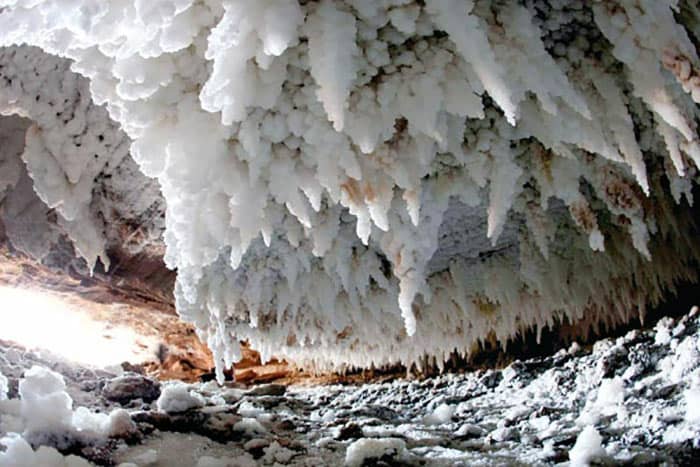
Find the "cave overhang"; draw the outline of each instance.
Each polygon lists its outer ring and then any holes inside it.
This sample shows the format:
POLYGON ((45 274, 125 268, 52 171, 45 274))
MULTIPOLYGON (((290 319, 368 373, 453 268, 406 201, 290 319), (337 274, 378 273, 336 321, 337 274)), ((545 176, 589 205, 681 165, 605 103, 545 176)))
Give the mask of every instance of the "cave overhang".
POLYGON ((699 155, 700 61, 697 54, 698 12, 691 2, 624 1, 535 3, 475 1, 256 1, 62 2, 0 1, 0 197, 4 237, 18 249, 45 262, 63 262, 76 252, 85 271, 108 272, 141 254, 178 272, 173 294, 180 317, 193 324, 212 350, 220 371, 240 358, 239 340, 248 340, 266 358, 277 355, 320 369, 422 362, 427 356, 440 362, 453 352, 464 354, 485 338, 504 340, 528 328, 540 329, 564 321, 581 323, 581 329, 618 323, 640 314, 679 280, 694 279, 698 248, 692 205, 699 155))

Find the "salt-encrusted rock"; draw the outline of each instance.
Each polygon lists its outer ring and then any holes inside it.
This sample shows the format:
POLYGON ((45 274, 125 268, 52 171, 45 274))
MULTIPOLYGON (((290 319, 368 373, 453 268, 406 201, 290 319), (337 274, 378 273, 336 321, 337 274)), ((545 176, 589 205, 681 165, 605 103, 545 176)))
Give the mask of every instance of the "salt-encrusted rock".
POLYGON ((191 389, 190 385, 180 382, 173 381, 163 387, 157 401, 157 406, 158 410, 167 413, 177 413, 186 411, 204 406, 205 401, 203 397, 191 389))
POLYGON ((264 384, 260 385, 257 385, 252 388, 245 393, 252 396, 283 396, 287 389, 285 385, 279 384, 264 384))
POLYGON ((479 438, 486 434, 484 429, 475 424, 469 423, 465 423, 459 427, 459 429, 455 432, 455 436, 467 439, 474 438, 479 438))
POLYGON ((161 391, 161 387, 160 383, 144 376, 143 375, 126 375, 117 377, 106 382, 102 390, 102 395, 108 400, 124 404, 136 399, 140 399, 144 402, 149 403, 159 398, 161 391))
POLYGON ((403 440, 395 438, 382 438, 378 439, 362 438, 355 441, 348 446, 345 459, 345 465, 349 467, 359 467, 373 461, 382 463, 388 463, 405 461, 410 457, 403 440))
POLYGON ((517 429, 513 427, 499 427, 488 434, 487 438, 487 442, 496 441, 494 442, 517 441, 520 439, 520 435, 517 429))

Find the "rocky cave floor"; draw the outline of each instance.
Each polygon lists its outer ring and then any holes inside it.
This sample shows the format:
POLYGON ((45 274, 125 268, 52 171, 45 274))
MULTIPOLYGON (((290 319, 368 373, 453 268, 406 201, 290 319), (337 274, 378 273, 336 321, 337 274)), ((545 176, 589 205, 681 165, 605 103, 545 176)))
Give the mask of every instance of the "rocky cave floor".
POLYGON ((551 356, 515 362, 503 369, 444 375, 422 380, 397 379, 387 382, 354 385, 254 385, 204 383, 158 382, 136 373, 115 374, 77 366, 51 356, 4 343, 0 344, 0 375, 5 375, 7 400, 3 400, 3 382, 0 376, 0 439, 0 465, 86 465, 77 456, 97 465, 148 466, 351 465, 583 465, 587 463, 610 465, 700 465, 700 312, 695 308, 679 319, 662 318, 653 329, 629 331, 624 337, 603 339, 584 349, 576 344, 551 356), (120 429, 92 430, 75 418, 58 423, 52 414, 25 408, 21 397, 52 397, 61 390, 69 395, 74 407, 87 407, 91 413, 109 413, 122 407, 128 414, 120 429), (22 379, 33 366, 45 367, 63 376, 65 388, 46 389, 58 374, 36 372, 41 389, 22 388, 22 379), (22 439, 34 445, 55 446, 61 453, 43 448, 33 453, 22 439))

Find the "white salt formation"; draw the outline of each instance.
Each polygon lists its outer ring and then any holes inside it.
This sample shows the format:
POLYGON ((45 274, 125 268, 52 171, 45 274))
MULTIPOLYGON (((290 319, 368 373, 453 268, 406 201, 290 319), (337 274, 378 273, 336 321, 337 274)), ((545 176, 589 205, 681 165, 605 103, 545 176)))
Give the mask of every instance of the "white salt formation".
POLYGON ((0 465, 18 467, 44 466, 49 467, 80 467, 92 465, 84 459, 74 455, 64 456, 53 447, 46 446, 51 443, 64 447, 71 439, 78 438, 88 441, 92 441, 107 437, 123 437, 134 431, 135 427, 128 412, 120 408, 112 410, 109 414, 100 413, 82 406, 73 411, 73 400, 66 391, 66 385, 63 375, 37 365, 25 371, 24 377, 19 383, 19 399, 5 400, 0 403, 0 446, 4 446, 4 452, 0 450, 0 465), (31 444, 40 446, 34 451, 31 444))
POLYGON ((0 371, 0 400, 4 400, 7 399, 8 387, 8 381, 6 377, 0 371))
POLYGON ((205 404, 203 400, 198 394, 191 392, 186 384, 178 382, 173 382, 163 388, 162 392, 157 401, 157 406, 160 411, 167 412, 183 412, 189 409, 201 407, 205 404))
POLYGON ((0 200, 3 204, 0 219, 13 246, 39 260, 46 258, 62 234, 70 235, 77 250, 85 259, 89 268, 93 268, 99 257, 105 266, 109 265, 105 247, 120 240, 121 231, 110 224, 118 222, 140 225, 138 236, 131 232, 123 248, 137 251, 162 233, 159 211, 163 209, 157 184, 141 175, 132 158, 128 157, 130 140, 109 117, 107 111, 91 102, 88 81, 70 70, 70 62, 28 47, 9 47, 0 49, 0 200), (52 216, 58 217, 54 223, 47 220, 52 216))
MULTIPOLYGON (((273 354, 320 368, 423 362, 426 355, 441 363, 451 352, 467 353, 481 338, 504 340, 529 327, 543 328, 563 319, 593 325, 625 321, 677 280, 688 276, 698 251, 688 230, 688 209, 700 159, 699 133, 700 63, 694 40, 700 36, 700 18, 693 2, 681 0, 530 1, 448 0, 194 0, 120 1, 0 0, 0 113, 32 119, 22 156, 39 197, 60 214, 63 225, 89 263, 105 259, 102 220, 95 215, 93 181, 99 172, 125 158, 127 144, 100 106, 132 141, 130 152, 144 174, 157 178, 166 202, 166 263, 177 270, 176 300, 180 316, 194 324, 215 354, 219 371, 239 359, 238 339, 246 339, 267 358, 273 354), (90 100, 62 61, 48 55, 72 60, 71 70, 89 79, 90 100), (56 74, 58 86, 39 86, 56 74), (60 102, 71 102, 69 115, 64 115, 60 102)), ((15 182, 0 174, 0 188, 15 182)))
POLYGON ((591 465, 592 461, 605 456, 605 451, 601 444, 602 440, 601 436, 593 426, 586 426, 578 436, 575 444, 569 454, 572 467, 583 467, 591 465))
POLYGON ((404 458, 407 454, 405 442, 401 439, 397 438, 392 438, 374 439, 362 438, 349 445, 346 452, 345 465, 349 467, 360 467, 364 465, 366 459, 380 458, 385 455, 389 455, 392 457, 404 458))

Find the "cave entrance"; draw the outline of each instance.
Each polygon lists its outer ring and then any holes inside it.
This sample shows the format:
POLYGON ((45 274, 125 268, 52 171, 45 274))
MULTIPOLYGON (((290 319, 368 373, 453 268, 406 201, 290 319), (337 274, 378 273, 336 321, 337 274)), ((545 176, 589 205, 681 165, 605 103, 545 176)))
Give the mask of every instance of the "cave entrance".
POLYGON ((15 343, 27 349, 39 349, 76 363, 101 368, 108 368, 118 366, 125 362, 140 364, 154 359, 157 354, 160 340, 156 336, 116 318, 119 307, 88 302, 79 298, 32 288, 23 288, 0 285, 0 340, 15 343))

